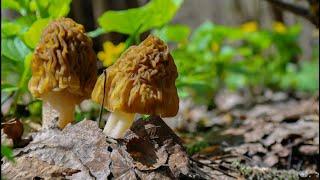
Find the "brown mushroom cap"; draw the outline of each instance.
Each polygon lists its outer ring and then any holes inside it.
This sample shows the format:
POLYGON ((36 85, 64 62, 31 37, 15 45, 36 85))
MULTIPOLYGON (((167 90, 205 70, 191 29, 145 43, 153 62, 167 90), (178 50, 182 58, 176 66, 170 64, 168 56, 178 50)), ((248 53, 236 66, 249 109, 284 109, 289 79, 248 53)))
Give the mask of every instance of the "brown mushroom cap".
MULTIPOLYGON (((137 46, 132 46, 111 66, 107 69, 107 73, 104 106, 111 111, 123 111, 129 113, 137 113, 144 114, 159 115, 162 117, 176 116, 179 106, 179 101, 175 85, 175 81, 178 76, 177 70, 172 57, 169 52, 167 45, 157 37, 151 35, 137 46)), ((92 93, 92 99, 98 103, 102 102, 104 82, 105 79, 103 73, 98 79, 95 87, 92 93)))
POLYGON ((64 90, 74 95, 78 98, 79 102, 86 98, 90 97, 93 88, 97 77, 96 56, 94 51, 92 48, 92 41, 85 33, 84 27, 81 25, 68 18, 61 18, 50 23, 43 32, 41 39, 34 52, 32 62, 32 77, 29 82, 29 89, 35 97, 40 98, 45 94, 51 91, 60 91, 64 90))

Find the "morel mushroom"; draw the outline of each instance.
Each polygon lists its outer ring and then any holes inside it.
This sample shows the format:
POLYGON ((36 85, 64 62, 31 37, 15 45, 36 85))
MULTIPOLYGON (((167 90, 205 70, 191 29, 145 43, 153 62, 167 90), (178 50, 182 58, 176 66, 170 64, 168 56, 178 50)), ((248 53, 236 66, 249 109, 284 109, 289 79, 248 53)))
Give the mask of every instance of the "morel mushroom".
POLYGON ((106 78, 104 74, 99 77, 92 93, 92 100, 98 103, 102 104, 103 96, 105 96, 103 106, 111 112, 103 132, 108 136, 115 138, 122 138, 127 130, 132 124, 134 119, 135 113, 143 114, 156 115, 163 117, 169 117, 174 116, 177 114, 179 106, 179 101, 175 85, 175 81, 178 75, 177 70, 172 57, 169 52, 167 45, 157 37, 151 35, 137 46, 132 46, 122 54, 120 58, 111 66, 107 69, 106 78))
POLYGON ((63 128, 69 123, 73 122, 74 118, 75 105, 80 103, 81 101, 90 97, 93 88, 97 77, 96 56, 94 51, 92 48, 92 41, 85 33, 84 27, 69 18, 61 18, 50 23, 43 32, 41 39, 34 52, 32 62, 32 77, 29 82, 29 89, 33 96, 43 100, 43 118, 42 128, 48 128, 56 125, 56 120, 58 120, 58 127, 63 128))

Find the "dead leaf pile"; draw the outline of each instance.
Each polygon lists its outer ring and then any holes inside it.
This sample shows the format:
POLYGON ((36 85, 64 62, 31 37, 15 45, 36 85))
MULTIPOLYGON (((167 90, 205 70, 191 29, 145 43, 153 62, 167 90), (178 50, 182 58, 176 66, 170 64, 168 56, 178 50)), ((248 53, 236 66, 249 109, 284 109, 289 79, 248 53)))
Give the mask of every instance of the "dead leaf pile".
POLYGON ((3 159, 4 162, 1 167, 3 176, 8 179, 56 178, 79 179, 169 179, 181 178, 202 179, 209 177, 191 162, 183 146, 179 137, 158 117, 151 117, 148 121, 140 119, 134 123, 131 131, 128 131, 123 141, 116 143, 108 142, 105 136, 94 121, 86 120, 74 125, 70 125, 61 131, 57 129, 52 129, 46 130, 33 134, 33 140, 26 147, 14 150, 15 159, 17 163, 11 163, 3 159))
POLYGON ((318 97, 311 97, 299 95, 293 96, 283 92, 278 92, 266 91, 262 94, 256 97, 252 97, 244 92, 232 92, 222 91, 216 95, 215 101, 216 108, 210 111, 204 106, 199 106, 193 103, 189 100, 181 100, 179 113, 176 118, 180 119, 178 124, 172 120, 166 121, 170 126, 178 131, 187 144, 196 144, 200 141, 207 145, 198 153, 208 156, 210 158, 218 155, 231 153, 237 155, 244 155, 251 159, 248 165, 285 169, 308 170, 315 170, 319 169, 318 165, 319 153, 319 106, 318 97))

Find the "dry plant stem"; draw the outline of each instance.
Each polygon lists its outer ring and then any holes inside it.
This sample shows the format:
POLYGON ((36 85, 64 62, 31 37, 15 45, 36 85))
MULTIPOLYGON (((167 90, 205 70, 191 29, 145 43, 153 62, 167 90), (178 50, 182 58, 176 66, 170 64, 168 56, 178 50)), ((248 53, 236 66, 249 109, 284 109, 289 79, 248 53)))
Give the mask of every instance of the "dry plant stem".
POLYGON ((57 121, 58 119, 58 127, 62 129, 68 124, 73 122, 74 120, 74 116, 76 101, 74 96, 69 93, 64 91, 59 91, 61 92, 51 92, 44 96, 43 99, 43 106, 42 115, 43 121, 42 128, 51 128, 56 126, 57 121))
POLYGON ((135 114, 133 113, 128 113, 116 111, 114 113, 113 111, 110 115, 103 131, 106 135, 112 138, 119 139, 124 137, 126 130, 130 128, 134 120, 135 114))

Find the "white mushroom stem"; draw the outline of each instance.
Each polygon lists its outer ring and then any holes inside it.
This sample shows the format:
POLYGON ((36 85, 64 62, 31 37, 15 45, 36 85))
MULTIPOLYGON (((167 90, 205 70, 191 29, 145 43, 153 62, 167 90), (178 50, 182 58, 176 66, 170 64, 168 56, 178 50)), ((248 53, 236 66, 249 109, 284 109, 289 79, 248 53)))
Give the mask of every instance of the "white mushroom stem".
POLYGON ((75 96, 65 91, 61 91, 57 92, 50 92, 44 96, 42 98, 43 102, 42 111, 42 128, 51 128, 57 126, 62 129, 68 124, 73 122, 74 120, 74 114, 75 110, 76 100, 75 96))
POLYGON ((135 114, 133 113, 126 113, 124 112, 116 111, 111 113, 104 128, 103 132, 108 136, 115 139, 119 139, 124 137, 126 130, 128 130, 131 126, 134 120, 135 114))

